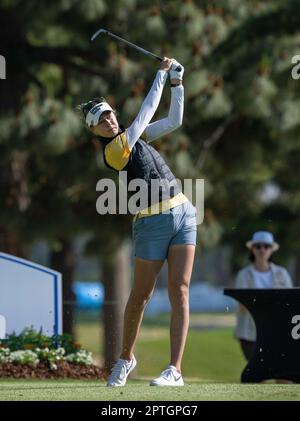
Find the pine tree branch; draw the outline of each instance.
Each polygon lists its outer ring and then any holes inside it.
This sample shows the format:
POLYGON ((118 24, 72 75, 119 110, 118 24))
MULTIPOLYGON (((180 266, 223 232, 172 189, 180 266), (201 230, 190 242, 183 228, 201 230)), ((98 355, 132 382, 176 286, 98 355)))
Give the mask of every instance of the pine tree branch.
MULTIPOLYGON (((100 56, 92 51, 82 49, 75 47, 71 47, 67 48, 63 47, 39 47, 28 45, 26 47, 27 52, 25 53, 30 55, 32 59, 38 62, 54 63, 58 65, 64 65, 68 66, 85 73, 95 76, 99 76, 99 71, 87 64, 79 64, 72 61, 79 58, 84 60, 87 62, 91 61, 95 64, 96 63, 101 63, 100 56)), ((109 70, 101 66, 101 75, 104 71, 107 75, 109 70)))
POLYGON ((300 8, 300 0, 285 0, 282 6, 273 11, 249 18, 246 22, 242 22, 241 25, 232 32, 227 40, 216 48, 214 54, 218 54, 219 50, 222 54, 232 52, 232 50, 242 46, 241 41, 251 42, 258 39, 273 34, 277 36, 278 35, 292 34, 299 31, 300 23, 300 14, 295 12, 300 8))
POLYGON ((262 50, 265 43, 266 38, 273 35, 277 37, 294 34, 299 31, 300 23, 300 14, 296 12, 300 7, 300 0, 285 0, 280 6, 275 9, 259 15, 250 17, 245 21, 240 23, 240 25, 229 34, 227 38, 212 51, 204 60, 204 65, 214 68, 218 62, 218 68, 224 67, 230 72, 230 68, 238 65, 237 62, 249 64, 249 55, 252 47, 260 42, 262 50), (229 61, 231 56, 234 62, 229 61))
POLYGON ((218 126, 216 130, 207 138, 204 140, 201 152, 196 162, 196 168, 201 170, 207 158, 209 150, 214 145, 219 141, 230 124, 237 118, 237 114, 230 114, 225 120, 222 124, 218 126))

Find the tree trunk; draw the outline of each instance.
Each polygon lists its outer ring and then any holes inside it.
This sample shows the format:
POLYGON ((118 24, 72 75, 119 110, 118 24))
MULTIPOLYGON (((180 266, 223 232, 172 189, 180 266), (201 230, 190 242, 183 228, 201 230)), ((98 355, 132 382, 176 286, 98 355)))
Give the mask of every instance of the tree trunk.
POLYGON ((102 269, 102 278, 104 283, 105 293, 103 313, 104 333, 104 368, 109 371, 119 357, 121 351, 122 341, 123 319, 124 311, 129 294, 130 274, 129 261, 130 263, 129 248, 128 243, 122 243, 112 254, 103 256, 102 269))
POLYGON ((23 258, 25 257, 25 253, 22 245, 17 237, 14 233, 7 230, 5 226, 0 226, 0 251, 22 258, 23 258))
POLYGON ((75 259, 73 245, 72 241, 68 239, 60 239, 61 248, 57 250, 51 252, 51 268, 58 271, 62 273, 63 301, 63 333, 69 334, 73 336, 74 332, 74 310, 75 296, 72 289, 74 271, 75 267, 75 259))

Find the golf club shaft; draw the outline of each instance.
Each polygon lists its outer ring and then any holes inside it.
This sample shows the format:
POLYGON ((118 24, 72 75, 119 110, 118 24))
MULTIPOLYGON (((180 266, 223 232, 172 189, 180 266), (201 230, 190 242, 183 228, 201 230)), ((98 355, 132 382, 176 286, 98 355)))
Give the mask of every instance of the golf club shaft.
POLYGON ((128 41, 106 30, 99 30, 101 31, 97 31, 92 37, 91 40, 93 41, 99 33, 103 33, 112 37, 132 47, 149 56, 151 56, 156 59, 160 61, 164 60, 160 57, 128 41))
MULTIPOLYGON (((160 61, 162 61, 164 60, 160 57, 152 53, 147 50, 132 43, 104 29, 100 29, 96 32, 95 32, 91 38, 92 42, 99 34, 103 33, 112 37, 134 48, 143 53, 160 61)), ((181 67, 179 64, 175 70, 179 72, 181 71, 181 67)))

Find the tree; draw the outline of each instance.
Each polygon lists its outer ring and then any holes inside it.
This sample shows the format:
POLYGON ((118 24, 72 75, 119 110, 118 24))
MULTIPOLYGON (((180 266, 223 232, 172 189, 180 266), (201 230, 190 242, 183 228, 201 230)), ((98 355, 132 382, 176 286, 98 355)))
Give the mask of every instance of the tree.
POLYGON ((264 227, 274 231, 283 246, 279 256, 284 263, 291 255, 297 255, 295 282, 299 286, 300 261, 299 256, 299 241, 295 235, 299 222, 298 192, 299 186, 297 171, 299 164, 299 116, 297 111, 299 99, 299 84, 291 78, 291 57, 297 53, 297 36, 299 24, 299 16, 294 12, 300 1, 293 0, 285 2, 275 1, 266 6, 263 13, 251 14, 234 29, 222 43, 217 46, 206 62, 210 68, 216 68, 216 63, 224 81, 225 89, 233 107, 239 114, 238 136, 241 144, 234 144, 236 151, 230 145, 226 145, 226 141, 234 142, 236 135, 232 130, 222 138, 222 144, 218 144, 214 150, 213 164, 220 150, 226 164, 226 181, 232 177, 228 167, 233 161, 229 154, 233 155, 239 160, 238 167, 244 172, 238 176, 238 168, 236 167, 233 175, 243 179, 240 192, 236 190, 237 184, 226 183, 232 196, 240 197, 243 207, 235 212, 235 222, 228 221, 228 228, 233 229, 231 234, 228 230, 228 241, 240 240, 236 235, 237 229, 244 242, 253 230, 264 227), (260 195, 269 184, 275 185, 279 194, 270 203, 260 199, 260 195), (251 174, 246 170, 251 168, 251 174))

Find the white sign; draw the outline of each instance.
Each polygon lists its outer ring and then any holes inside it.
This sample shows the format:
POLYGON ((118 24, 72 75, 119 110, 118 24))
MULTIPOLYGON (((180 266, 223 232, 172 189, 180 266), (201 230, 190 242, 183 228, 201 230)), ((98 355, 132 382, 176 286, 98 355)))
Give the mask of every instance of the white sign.
POLYGON ((15 333, 18 334, 26 327, 31 327, 37 331, 42 330, 42 333, 49 336, 62 333, 62 285, 61 274, 48 268, 20 258, 4 253, 0 253, 0 315, 5 319, 4 328, 7 334, 15 333))

